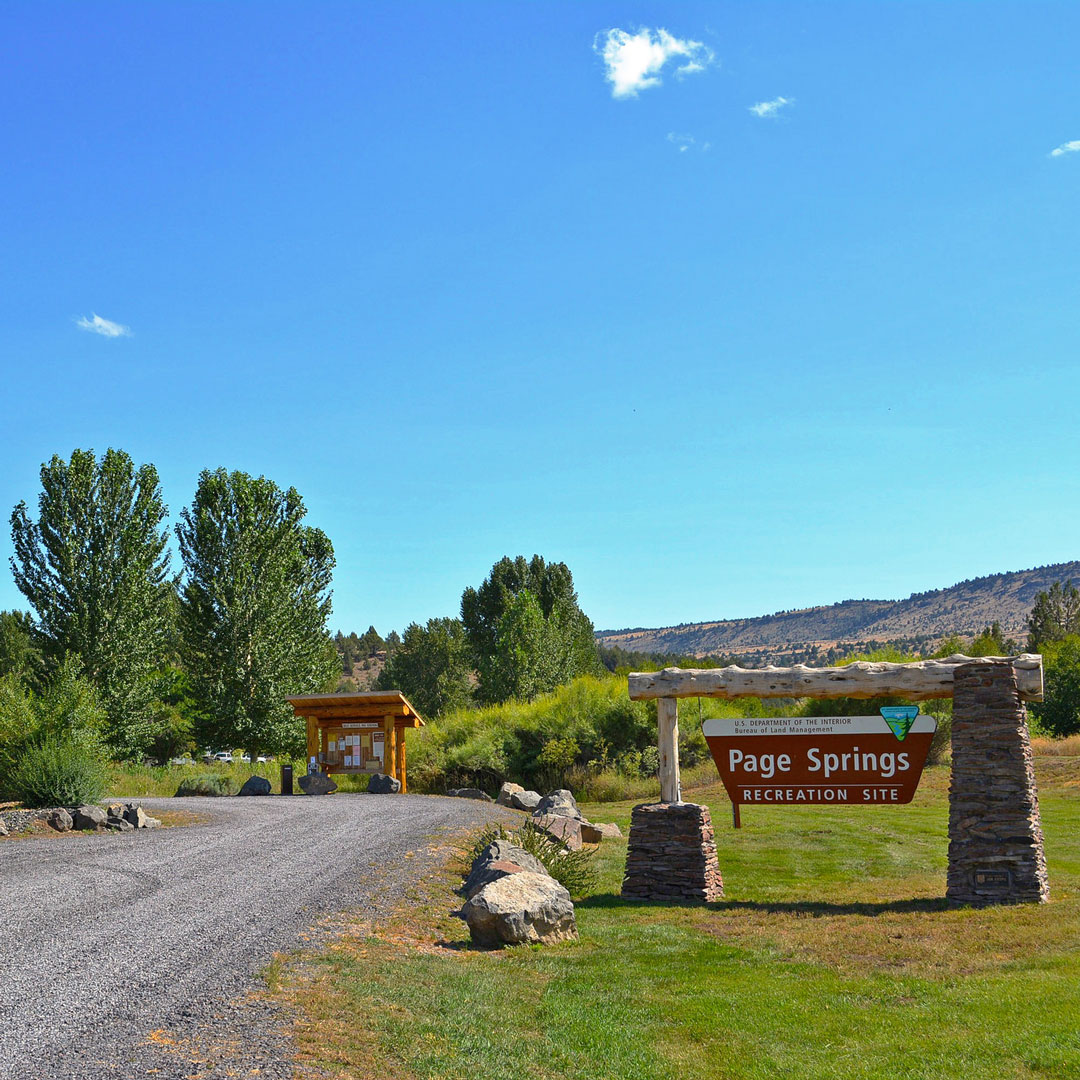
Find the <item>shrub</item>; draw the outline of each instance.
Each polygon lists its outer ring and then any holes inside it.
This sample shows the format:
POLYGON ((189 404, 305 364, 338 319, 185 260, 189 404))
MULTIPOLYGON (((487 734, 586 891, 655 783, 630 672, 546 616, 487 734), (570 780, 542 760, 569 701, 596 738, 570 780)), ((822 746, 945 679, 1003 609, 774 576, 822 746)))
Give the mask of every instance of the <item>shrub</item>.
POLYGON ((219 773, 205 773, 190 778, 184 779, 180 784, 176 792, 176 797, 195 796, 202 796, 213 797, 234 795, 238 789, 236 783, 230 775, 219 773))
POLYGON ((27 807, 71 806, 98 801, 104 793, 106 781, 106 767, 93 748, 72 738, 54 734, 46 734, 27 745, 18 756, 10 776, 9 785, 16 797, 27 807))

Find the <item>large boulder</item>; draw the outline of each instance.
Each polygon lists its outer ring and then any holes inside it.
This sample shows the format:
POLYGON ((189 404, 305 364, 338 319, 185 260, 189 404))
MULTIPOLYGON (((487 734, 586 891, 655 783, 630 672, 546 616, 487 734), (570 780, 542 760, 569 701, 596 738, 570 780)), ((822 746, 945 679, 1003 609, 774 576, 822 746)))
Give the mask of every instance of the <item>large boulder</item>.
POLYGON ((501 787, 496 800, 497 804, 507 807, 512 807, 512 796, 517 793, 523 793, 525 789, 520 785, 509 782, 504 782, 501 787))
POLYGON ((451 797, 466 798, 482 801, 493 802, 491 796, 479 789, 473 788, 460 788, 456 789, 449 789, 446 794, 451 797))
POLYGON ((134 831, 135 827, 128 821, 123 818, 110 817, 107 820, 106 827, 109 831, 118 832, 123 832, 134 831))
POLYGON ((307 795, 326 795, 337 791, 337 784, 324 773, 317 772, 306 774, 300 777, 298 783, 301 790, 307 795))
POLYGON ((533 815, 533 822, 551 836, 560 841, 571 851, 581 850, 583 840, 582 835, 582 822, 575 818, 567 816, 554 816, 537 813, 533 815))
POLYGON ((593 828, 598 829, 604 839, 621 838, 623 835, 619 826, 614 823, 593 823, 593 828))
POLYGON ((370 776, 367 792, 375 794, 386 794, 399 793, 401 789, 401 784, 399 780, 386 774, 379 773, 375 773, 370 776))
POLYGON ((73 821, 72 817, 65 808, 58 808, 51 811, 46 819, 48 823, 56 832, 66 832, 71 830, 73 826, 73 821))
POLYGON ((473 862, 462 889, 468 899, 487 884, 511 873, 525 871, 534 873, 547 874, 546 869, 537 858, 507 840, 495 840, 484 848, 473 862))
POLYGON ((526 871, 506 875, 486 885, 467 901, 460 914, 468 924, 472 940, 478 944, 494 946, 506 944, 549 944, 577 937, 574 909, 568 891, 550 876, 526 871))
POLYGON ((252 775, 242 786, 238 793, 239 796, 261 796, 270 795, 272 790, 272 786, 269 780, 260 776, 252 775))
POLYGON ((566 789, 559 789, 542 798, 535 808, 534 814, 548 816, 581 819, 582 815, 571 792, 566 789))
POLYGON ((604 838, 604 833, 600 828, 582 819, 579 823, 581 839, 583 843, 592 844, 599 844, 604 838))
POLYGON ((78 807, 72 814, 74 828, 82 830, 99 830, 105 827, 108 816, 105 810, 99 806, 88 804, 78 807))
POLYGON ((537 809, 542 799, 539 793, 531 790, 523 790, 512 794, 510 798, 510 806, 516 809, 531 812, 537 809))

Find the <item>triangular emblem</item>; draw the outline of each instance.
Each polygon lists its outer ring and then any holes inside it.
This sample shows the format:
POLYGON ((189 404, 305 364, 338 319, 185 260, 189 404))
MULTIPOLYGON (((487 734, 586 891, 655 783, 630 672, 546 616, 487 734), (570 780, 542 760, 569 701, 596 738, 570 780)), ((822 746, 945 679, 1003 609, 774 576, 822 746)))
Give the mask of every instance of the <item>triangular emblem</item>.
POLYGON ((879 710, 883 718, 898 741, 904 741, 919 713, 919 706, 906 706, 904 707, 883 707, 879 710))

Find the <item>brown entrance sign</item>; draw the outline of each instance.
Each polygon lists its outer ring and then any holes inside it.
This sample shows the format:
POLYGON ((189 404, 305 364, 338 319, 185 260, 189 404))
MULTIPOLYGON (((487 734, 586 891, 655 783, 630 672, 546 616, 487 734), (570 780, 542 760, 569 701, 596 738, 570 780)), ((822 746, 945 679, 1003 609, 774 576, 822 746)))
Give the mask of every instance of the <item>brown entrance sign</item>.
MULTIPOLYGON (((656 701, 661 802, 634 808, 623 894, 638 899, 716 899, 723 893, 709 808, 683 802, 680 784, 678 698, 899 698, 909 702, 953 698, 947 897, 952 902, 978 904, 1047 901, 1049 890, 1025 702, 1043 700, 1043 657, 1026 654, 1012 657, 951 657, 902 663, 860 661, 841 667, 678 669, 629 674, 629 698, 656 701)), ((708 721, 703 727, 738 817, 740 805, 829 803, 898 804, 911 800, 933 736, 932 718, 917 718, 906 731, 906 722, 918 714, 915 705, 885 707, 881 717, 802 718, 708 721)))
POLYGON ((703 732, 730 799, 735 806, 750 804, 894 804, 910 802, 920 779, 936 728, 935 718, 921 715, 895 728, 881 715, 845 717, 791 717, 712 719, 703 723, 703 732))

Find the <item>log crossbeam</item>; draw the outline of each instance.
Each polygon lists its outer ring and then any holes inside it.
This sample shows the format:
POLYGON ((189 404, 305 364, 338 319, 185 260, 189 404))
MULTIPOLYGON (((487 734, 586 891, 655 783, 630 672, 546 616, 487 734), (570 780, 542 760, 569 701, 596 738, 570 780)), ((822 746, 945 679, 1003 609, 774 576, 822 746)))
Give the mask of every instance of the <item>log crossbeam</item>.
POLYGON ((1043 664, 1041 654, 1023 654, 1013 657, 990 657, 972 658, 957 654, 946 658, 905 663, 859 661, 845 666, 816 668, 799 665, 788 667, 693 669, 667 668, 659 672, 631 673, 628 678, 630 699, 637 700, 695 697, 735 698, 742 697, 777 698, 865 698, 893 696, 919 701, 953 696, 953 674, 959 666, 973 663, 1010 662, 1016 673, 1018 690, 1022 700, 1032 702, 1043 701, 1043 664))

